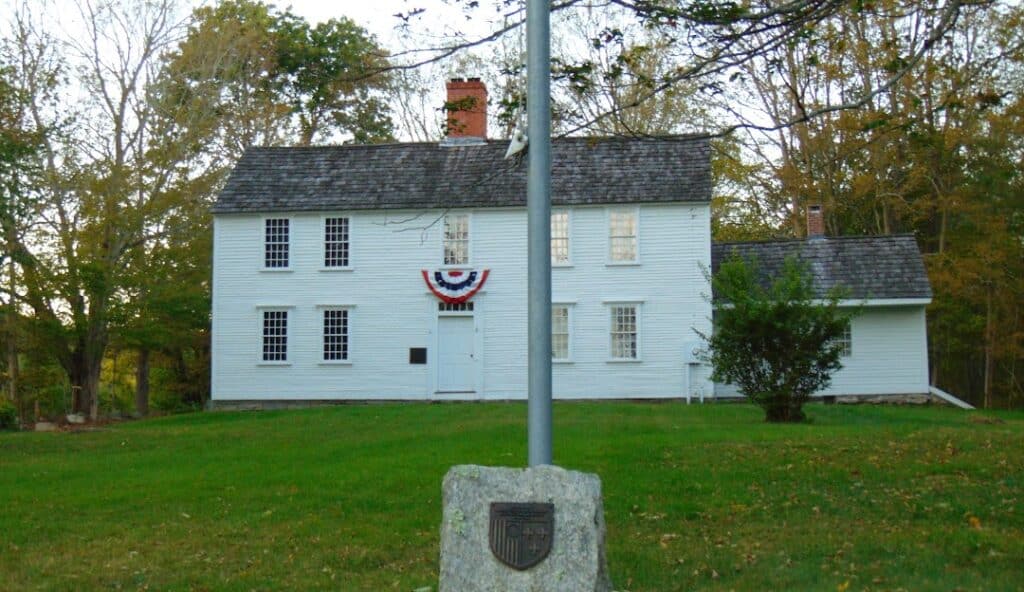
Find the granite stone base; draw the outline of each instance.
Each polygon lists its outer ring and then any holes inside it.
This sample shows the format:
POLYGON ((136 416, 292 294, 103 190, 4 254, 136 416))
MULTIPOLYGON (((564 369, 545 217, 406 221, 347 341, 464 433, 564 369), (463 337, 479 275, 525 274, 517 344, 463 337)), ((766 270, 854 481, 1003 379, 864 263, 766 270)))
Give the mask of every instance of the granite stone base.
POLYGON ((609 592, 613 589, 607 572, 604 547, 605 528, 600 480, 597 475, 571 471, 555 466, 542 466, 523 469, 462 465, 451 468, 444 479, 439 592, 609 592), (519 571, 504 564, 492 553, 489 542, 489 514, 491 502, 538 502, 554 504, 554 528, 549 555, 535 566, 519 571))

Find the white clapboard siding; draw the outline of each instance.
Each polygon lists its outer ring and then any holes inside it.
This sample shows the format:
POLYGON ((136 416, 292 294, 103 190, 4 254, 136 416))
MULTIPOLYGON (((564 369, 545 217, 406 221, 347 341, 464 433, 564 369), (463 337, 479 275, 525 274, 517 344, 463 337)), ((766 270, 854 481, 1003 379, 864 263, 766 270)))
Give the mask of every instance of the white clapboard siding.
MULTIPOLYGON (((834 375, 830 387, 815 395, 864 395, 919 394, 927 393, 929 389, 928 381, 927 338, 924 306, 920 304, 904 306, 870 306, 870 301, 851 322, 852 355, 841 358, 843 368, 834 375)), ((715 384, 715 396, 730 397, 739 395, 733 385, 715 384)))
MULTIPOLYGON (((470 268, 492 270, 484 289, 474 297, 476 381, 474 393, 437 394, 437 299, 427 290, 419 270, 441 267, 441 211, 374 211, 274 214, 291 219, 290 271, 263 271, 263 214, 222 214, 215 218, 212 393, 214 400, 438 399, 517 399, 526 397, 526 211, 521 208, 471 210, 470 268), (350 306, 350 364, 321 364, 320 305, 350 306), (289 312, 289 359, 286 365, 260 364, 260 307, 286 307, 289 312), (350 216, 350 271, 324 271, 321 266, 324 215, 350 216), (426 365, 408 364, 411 347, 428 349, 426 365)), ((635 265, 608 265, 608 207, 574 207, 570 214, 571 265, 553 269, 553 301, 571 303, 571 362, 554 364, 554 395, 560 398, 638 398, 681 397, 687 395, 687 366, 683 360, 684 345, 697 339, 694 330, 709 331, 711 308, 705 297, 709 289, 702 270, 710 265, 709 207, 705 204, 639 205, 639 262, 635 265), (638 301, 641 312, 641 362, 609 362, 610 301, 638 301)), ((711 393, 706 368, 692 367, 700 372, 689 384, 711 393)))

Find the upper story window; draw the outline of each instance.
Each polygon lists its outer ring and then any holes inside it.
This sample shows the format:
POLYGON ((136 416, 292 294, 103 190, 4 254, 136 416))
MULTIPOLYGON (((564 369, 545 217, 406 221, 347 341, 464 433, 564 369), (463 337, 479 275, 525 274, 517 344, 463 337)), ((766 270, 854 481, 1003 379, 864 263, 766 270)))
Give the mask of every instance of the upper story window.
POLYGON ((330 268, 344 268, 349 266, 349 218, 343 217, 329 217, 324 219, 324 266, 330 268))
POLYGON ((270 218, 265 220, 265 254, 264 267, 269 268, 289 268, 289 218, 270 218))
POLYGON ((446 214, 444 218, 443 255, 445 265, 465 265, 469 263, 469 214, 446 214))
POLYGON ((635 304, 613 304, 610 308, 611 319, 610 340, 610 357, 614 360, 639 360, 639 306, 635 304))
POLYGON ((551 265, 569 264, 569 212, 565 210, 560 210, 551 212, 551 265))
POLYGON ((261 359, 265 362, 287 362, 288 336, 288 310, 263 310, 262 315, 262 352, 261 359))
POLYGON ((568 361, 570 358, 570 306, 562 304, 554 304, 552 307, 552 360, 559 361, 568 361))
POLYGON ((637 240, 638 236, 637 209, 618 209, 609 211, 609 261, 615 263, 637 262, 637 240))

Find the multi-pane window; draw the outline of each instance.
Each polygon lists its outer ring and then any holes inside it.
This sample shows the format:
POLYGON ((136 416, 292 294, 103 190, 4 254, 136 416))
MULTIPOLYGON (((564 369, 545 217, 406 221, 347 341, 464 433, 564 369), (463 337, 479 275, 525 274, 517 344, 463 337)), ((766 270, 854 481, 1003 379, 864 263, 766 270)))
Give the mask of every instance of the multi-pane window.
POLYGON ((840 350, 840 357, 848 357, 852 356, 852 332, 850 323, 848 320, 845 325, 843 333, 832 342, 839 346, 840 350))
POLYGON ((283 218, 265 219, 265 268, 287 268, 289 264, 289 219, 283 218))
POLYGON ((553 265, 569 263, 569 215, 567 211, 556 211, 551 213, 551 262, 553 265))
POLYGON ((628 210, 612 210, 609 214, 609 260, 613 262, 633 262, 637 260, 637 212, 633 209, 628 210))
POLYGON ((611 359, 638 359, 639 350, 638 329, 638 307, 634 304, 617 304, 610 307, 611 319, 611 359))
POLYGON ((349 219, 344 217, 330 217, 325 219, 324 226, 324 267, 349 267, 349 219))
POLYGON ((569 307, 565 305, 552 305, 552 360, 568 360, 570 356, 569 341, 570 337, 569 314, 569 307))
POLYGON ((261 359, 265 362, 280 362, 287 361, 288 331, 288 312, 284 310, 263 310, 262 315, 262 355, 261 359))
POLYGON ((349 317, 347 309, 323 309, 323 361, 347 361, 349 357, 349 317))
POLYGON ((443 241, 445 265, 464 265, 469 263, 469 214, 447 214, 444 218, 444 234, 443 241))

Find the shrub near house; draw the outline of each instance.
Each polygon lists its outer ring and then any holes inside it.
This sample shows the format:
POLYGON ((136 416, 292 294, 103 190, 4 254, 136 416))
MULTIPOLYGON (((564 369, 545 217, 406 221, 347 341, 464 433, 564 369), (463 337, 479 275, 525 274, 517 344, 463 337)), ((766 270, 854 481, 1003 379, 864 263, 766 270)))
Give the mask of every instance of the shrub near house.
POLYGON ((847 330, 853 312, 839 307, 841 291, 835 288, 824 302, 816 302, 812 279, 806 266, 793 257, 786 258, 781 274, 767 287, 759 281, 756 259, 748 261, 735 254, 721 265, 712 280, 714 292, 722 303, 715 312, 715 330, 712 336, 702 335, 708 343, 708 359, 713 366, 713 380, 736 384, 740 391, 765 410, 767 420, 773 422, 795 422, 804 420, 802 406, 813 393, 828 387, 833 373, 841 368, 840 356, 844 347, 839 340, 847 330))

